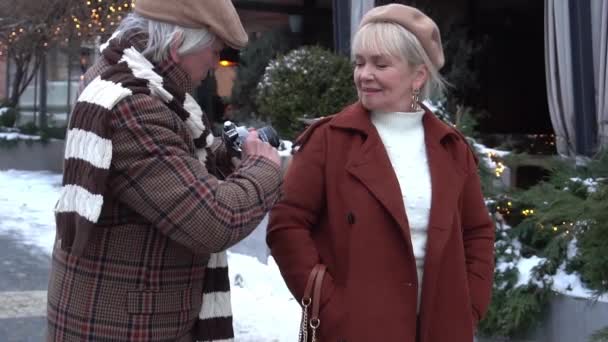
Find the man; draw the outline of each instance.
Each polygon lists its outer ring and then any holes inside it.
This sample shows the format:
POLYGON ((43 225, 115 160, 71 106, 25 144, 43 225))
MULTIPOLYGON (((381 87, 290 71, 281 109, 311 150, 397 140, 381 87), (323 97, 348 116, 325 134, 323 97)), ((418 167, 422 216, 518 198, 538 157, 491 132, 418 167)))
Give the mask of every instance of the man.
POLYGON ((269 145, 259 140, 255 131, 250 133, 243 147, 243 156, 239 167, 224 179, 220 170, 228 158, 222 143, 213 139, 208 121, 189 93, 218 63, 220 50, 226 45, 239 49, 247 44, 247 36, 230 0, 138 0, 134 12, 125 18, 110 40, 101 46, 101 56, 85 76, 84 86, 72 114, 66 141, 63 186, 56 208, 57 234, 53 253, 48 295, 48 341, 225 341, 233 338, 229 288, 225 250, 248 235, 277 200, 280 178, 278 153, 269 145))

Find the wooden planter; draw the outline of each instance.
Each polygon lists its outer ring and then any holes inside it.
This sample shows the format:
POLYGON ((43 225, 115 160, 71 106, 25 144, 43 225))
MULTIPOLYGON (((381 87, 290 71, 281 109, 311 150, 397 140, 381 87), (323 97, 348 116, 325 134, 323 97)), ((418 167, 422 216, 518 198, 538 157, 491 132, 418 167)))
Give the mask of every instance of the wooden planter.
POLYGON ((45 142, 37 140, 26 140, 4 141, 0 147, 0 170, 12 169, 32 171, 49 171, 58 173, 62 173, 62 168, 64 152, 64 140, 52 140, 45 142))
POLYGON ((520 337, 506 340, 502 339, 494 339, 478 338, 476 342, 501 342, 505 341, 514 342, 588 342, 591 335, 598 330, 608 326, 608 303, 570 297, 560 294, 556 294, 552 299, 547 309, 543 320, 529 332, 520 337))

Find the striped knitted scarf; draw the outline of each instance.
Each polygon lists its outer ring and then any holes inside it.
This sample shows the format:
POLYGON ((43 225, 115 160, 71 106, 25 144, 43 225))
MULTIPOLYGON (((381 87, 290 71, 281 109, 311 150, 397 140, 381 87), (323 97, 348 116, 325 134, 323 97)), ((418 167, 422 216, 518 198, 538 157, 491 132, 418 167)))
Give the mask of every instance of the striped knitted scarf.
MULTIPOLYGON (((110 123, 111 113, 116 104, 127 97, 136 94, 144 94, 156 97, 163 101, 167 107, 184 121, 191 132, 197 152, 198 159, 204 164, 213 138, 208 120, 195 100, 179 87, 161 76, 158 68, 147 60, 139 51, 142 47, 142 34, 123 35, 121 39, 116 38, 120 32, 116 32, 109 41, 101 46, 102 55, 111 66, 88 84, 81 94, 74 108, 70 125, 66 138, 63 185, 55 211, 58 235, 61 239, 61 247, 78 256, 82 255, 99 219, 103 205, 105 185, 112 158, 112 147, 110 123), (79 117, 87 119, 78 121, 78 128, 73 128, 73 120, 79 117)), ((195 329, 196 341, 232 341, 234 337, 230 296, 230 287, 226 252, 211 254, 205 273, 203 292, 203 303, 195 329)))

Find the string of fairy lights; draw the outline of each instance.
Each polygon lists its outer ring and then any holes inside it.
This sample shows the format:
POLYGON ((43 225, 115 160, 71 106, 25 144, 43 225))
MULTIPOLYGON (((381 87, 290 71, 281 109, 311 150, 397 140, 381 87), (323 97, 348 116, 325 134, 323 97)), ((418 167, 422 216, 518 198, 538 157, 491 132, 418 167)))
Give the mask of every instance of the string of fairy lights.
MULTIPOLYGON (((498 204, 495 207, 496 212, 501 214, 500 215, 503 219, 518 214, 525 219, 525 218, 529 218, 537 214, 536 210, 531 208, 521 209, 515 209, 512 201, 508 200, 498 204)), ((578 222, 580 223, 562 221, 561 223, 546 223, 548 224, 537 223, 536 226, 539 230, 546 230, 553 233, 558 234, 562 233, 568 235, 574 231, 585 226, 585 222, 578 222)))
POLYGON ((114 27, 118 25, 121 21, 135 6, 135 0, 112 1, 102 0, 84 0, 81 5, 73 8, 55 23, 47 26, 39 27, 23 25, 14 27, 11 32, 6 32, 4 39, 0 39, 0 56, 4 55, 9 46, 23 39, 28 39, 33 33, 37 33, 43 38, 42 46, 47 47, 53 42, 68 43, 74 38, 81 40, 93 39, 98 36, 102 36, 111 33, 114 27))
MULTIPOLYGON (((531 208, 515 209, 512 200, 504 200, 495 206, 495 211, 500 214, 502 218, 507 218, 513 215, 518 215, 524 219, 529 218, 537 214, 536 210, 531 208)), ((577 223, 564 221, 560 223, 546 223, 548 224, 537 223, 536 226, 539 230, 546 230, 558 234, 562 233, 568 235, 577 229, 586 225, 583 223, 577 223)), ((495 152, 491 151, 487 153, 487 157, 495 164, 494 175, 498 178, 502 177, 507 168, 504 162, 495 152)), ((538 145, 555 146, 555 139, 554 135, 530 135, 529 138, 534 138, 537 144, 538 145)), ((534 141, 530 147, 534 149, 534 141)))
POLYGON ((506 170, 506 165, 500 160, 495 152, 491 151, 489 152, 488 153, 488 157, 491 161, 495 163, 496 165, 494 172, 496 177, 499 179, 506 170))
POLYGON ((121 2, 113 1, 109 2, 102 0, 87 0, 86 4, 89 10, 88 17, 82 19, 76 16, 72 16, 72 20, 78 36, 85 34, 92 35, 103 34, 112 29, 112 27, 118 25, 124 16, 135 7, 135 1, 125 1, 121 2))
MULTIPOLYGON (((47 48, 53 43, 68 44, 72 38, 81 41, 92 41, 97 37, 109 36, 120 23, 125 16, 135 7, 136 0, 81 0, 80 6, 75 6, 60 19, 58 23, 43 28, 23 27, 16 27, 6 35, 8 39, 0 39, 0 56, 5 55, 7 50, 11 44, 17 43, 20 39, 27 38, 29 33, 36 32, 43 37, 42 47, 47 48), (40 33, 47 33, 43 35, 40 33)), ((227 60, 221 60, 219 66, 226 67, 235 67, 237 63, 227 60)))

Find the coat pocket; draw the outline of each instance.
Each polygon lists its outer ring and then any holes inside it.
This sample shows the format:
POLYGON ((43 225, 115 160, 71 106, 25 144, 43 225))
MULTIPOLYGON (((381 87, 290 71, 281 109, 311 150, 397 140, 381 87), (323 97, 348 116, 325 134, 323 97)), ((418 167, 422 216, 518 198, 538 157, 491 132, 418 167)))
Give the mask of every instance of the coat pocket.
POLYGON ((320 315, 321 324, 320 325, 320 341, 334 341, 343 339, 346 316, 346 311, 344 297, 344 289, 340 287, 335 287, 331 295, 329 300, 321 310, 320 315))
POLYGON ((190 311, 192 308, 194 299, 192 289, 184 289, 186 290, 166 291, 148 291, 144 290, 138 291, 127 291, 127 312, 130 314, 147 314, 172 313, 190 311))

